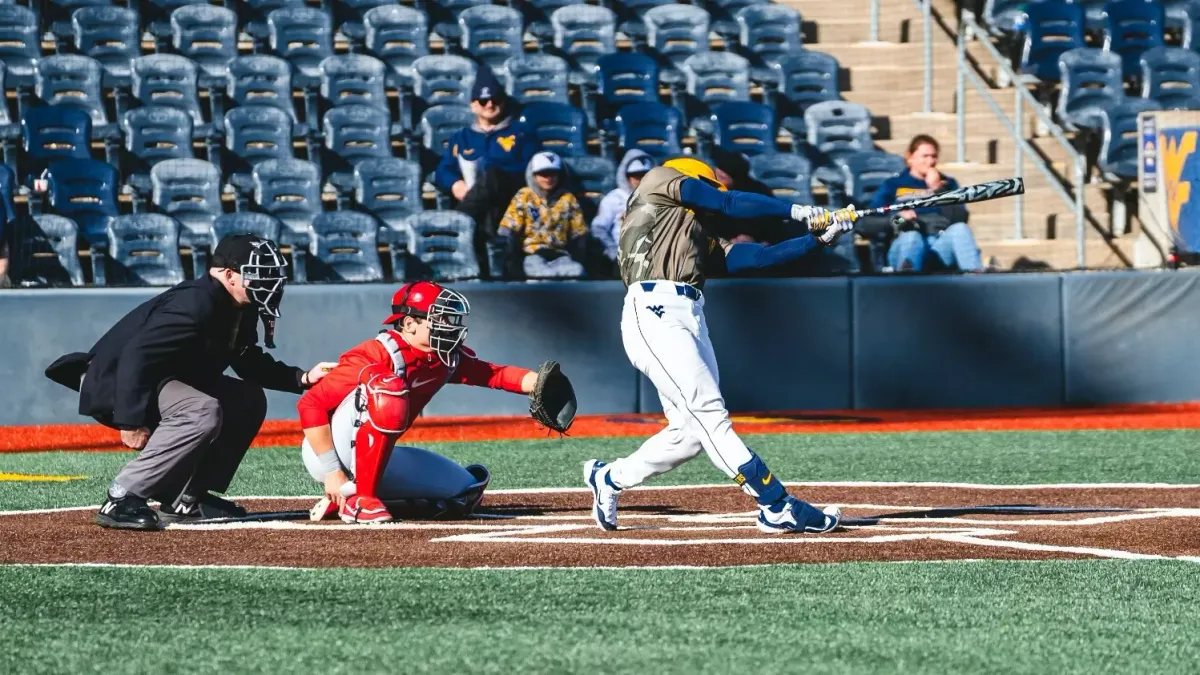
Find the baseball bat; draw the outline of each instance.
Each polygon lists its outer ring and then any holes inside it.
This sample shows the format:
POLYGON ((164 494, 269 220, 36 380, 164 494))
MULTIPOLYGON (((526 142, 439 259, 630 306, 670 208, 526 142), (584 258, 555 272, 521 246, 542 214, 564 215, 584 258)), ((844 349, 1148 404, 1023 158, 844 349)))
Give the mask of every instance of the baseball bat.
POLYGON ((1009 178, 967 186, 925 197, 877 208, 873 208, 855 211, 857 219, 865 216, 882 215, 901 210, 956 205, 983 201, 1024 194, 1023 178, 1009 178))

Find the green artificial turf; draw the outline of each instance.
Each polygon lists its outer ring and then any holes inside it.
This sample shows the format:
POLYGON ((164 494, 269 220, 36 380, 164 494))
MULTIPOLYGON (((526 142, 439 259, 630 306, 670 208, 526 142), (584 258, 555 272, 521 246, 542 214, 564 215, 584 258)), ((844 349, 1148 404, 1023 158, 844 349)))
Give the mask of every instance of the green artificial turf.
POLYGON ((414 673, 418 672, 773 673, 879 672, 904 673, 995 672, 1082 673, 1119 672, 1192 673, 1200 659, 1200 566, 1179 562, 1075 561, 809 565, 708 570, 500 571, 412 569, 295 571, 8 568, 0 572, 1 672, 143 672, 414 673))

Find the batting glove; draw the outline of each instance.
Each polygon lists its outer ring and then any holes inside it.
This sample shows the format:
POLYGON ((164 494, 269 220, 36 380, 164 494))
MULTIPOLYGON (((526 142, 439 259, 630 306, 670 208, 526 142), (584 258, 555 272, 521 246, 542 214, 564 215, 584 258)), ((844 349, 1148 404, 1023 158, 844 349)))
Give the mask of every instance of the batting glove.
POLYGON ((855 215, 852 205, 846 209, 829 213, 831 221, 826 227, 824 231, 819 233, 814 233, 820 243, 825 246, 830 246, 836 243, 839 238, 844 234, 853 231, 853 223, 855 215))

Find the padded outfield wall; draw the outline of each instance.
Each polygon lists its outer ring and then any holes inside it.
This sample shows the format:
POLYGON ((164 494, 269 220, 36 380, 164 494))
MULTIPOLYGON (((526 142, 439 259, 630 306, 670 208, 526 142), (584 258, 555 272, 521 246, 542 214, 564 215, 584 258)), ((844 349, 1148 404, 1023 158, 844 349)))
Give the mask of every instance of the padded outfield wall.
MULTIPOLYGON (((1200 272, 1130 272, 714 281, 706 289, 706 314, 720 365, 721 385, 731 411, 754 411, 1042 406, 1200 400, 1200 272)), ((618 328, 624 289, 617 282, 458 283, 473 304, 467 343, 489 360, 534 367, 547 358, 558 359, 576 384, 582 413, 656 412, 661 409, 654 390, 626 361, 618 328)), ((81 422, 74 393, 44 378, 44 367, 64 352, 86 350, 121 315, 162 289, 81 289, 0 291, 0 425, 81 422)), ((289 286, 277 330, 277 357, 301 366, 330 359, 378 331, 388 309, 393 284, 289 286)), ((427 409, 430 415, 501 415, 527 412, 525 397, 466 387, 447 387, 427 409)), ((269 417, 295 420, 295 395, 271 392, 269 417)))

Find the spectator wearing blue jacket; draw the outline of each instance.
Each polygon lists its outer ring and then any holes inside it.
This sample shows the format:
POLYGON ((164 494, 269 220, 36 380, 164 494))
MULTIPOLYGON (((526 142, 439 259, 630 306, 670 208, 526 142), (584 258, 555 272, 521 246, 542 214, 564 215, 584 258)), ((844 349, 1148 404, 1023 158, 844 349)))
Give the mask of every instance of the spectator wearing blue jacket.
MULTIPOLYGON (((966 223, 967 211, 964 205, 901 210, 897 220, 900 230, 888 249, 888 264, 893 270, 918 272, 940 265, 947 269, 975 272, 983 269, 980 252, 972 231, 966 223)), ((942 175, 937 168, 940 144, 930 136, 922 134, 912 138, 905 156, 909 169, 885 181, 874 194, 870 207, 876 208, 958 188, 956 179, 942 175)))
POLYGON ((516 119, 514 102, 508 97, 504 87, 490 68, 480 65, 471 93, 471 109, 476 117, 475 123, 455 133, 450 139, 435 172, 434 183, 442 191, 451 194, 458 203, 457 210, 471 216, 476 222, 476 251, 482 267, 487 268, 486 242, 495 237, 500 220, 512 198, 525 184, 525 169, 539 147, 534 133, 516 119))

